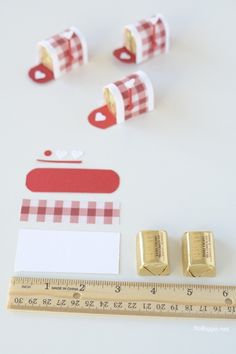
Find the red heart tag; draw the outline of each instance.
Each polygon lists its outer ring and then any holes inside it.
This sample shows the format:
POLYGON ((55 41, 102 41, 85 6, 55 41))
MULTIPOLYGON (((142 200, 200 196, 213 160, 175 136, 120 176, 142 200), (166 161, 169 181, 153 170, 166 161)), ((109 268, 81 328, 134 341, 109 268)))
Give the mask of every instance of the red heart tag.
POLYGON ((136 55, 130 52, 126 47, 121 47, 123 48, 116 49, 113 53, 114 56, 120 61, 124 63, 135 63, 136 61, 136 55))
POLYGON ((40 64, 30 69, 28 73, 29 76, 34 82, 39 83, 45 83, 50 81, 54 79, 54 75, 52 71, 42 64, 40 64))
POLYGON ((105 105, 101 107, 92 111, 89 115, 88 117, 89 123, 96 127, 103 129, 104 129, 116 124, 116 118, 110 111, 107 106, 108 105, 105 105))

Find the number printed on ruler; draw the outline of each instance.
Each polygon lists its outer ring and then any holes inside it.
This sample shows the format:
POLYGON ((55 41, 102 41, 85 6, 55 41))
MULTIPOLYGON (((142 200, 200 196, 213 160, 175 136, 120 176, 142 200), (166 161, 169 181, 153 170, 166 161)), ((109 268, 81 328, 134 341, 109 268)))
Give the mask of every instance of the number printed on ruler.
POLYGON ((165 284, 141 282, 128 282, 85 280, 57 279, 31 278, 15 277, 11 281, 8 302, 8 309, 15 310, 64 312, 79 313, 132 315, 151 316, 186 317, 227 318, 236 319, 236 286, 179 284, 165 284))

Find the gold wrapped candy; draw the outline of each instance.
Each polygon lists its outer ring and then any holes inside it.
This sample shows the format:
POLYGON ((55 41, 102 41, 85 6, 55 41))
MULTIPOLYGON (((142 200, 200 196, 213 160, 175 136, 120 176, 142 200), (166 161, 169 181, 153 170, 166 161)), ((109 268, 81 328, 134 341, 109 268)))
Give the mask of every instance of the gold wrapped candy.
POLYGON ((139 275, 166 275, 170 273, 168 255, 168 246, 167 233, 164 231, 141 231, 137 236, 136 250, 137 254, 137 271, 139 275))
POLYGON ((135 54, 136 52, 136 42, 134 37, 129 29, 125 29, 124 38, 124 44, 127 49, 132 53, 135 54))
POLYGON ((108 88, 105 88, 104 91, 104 98, 105 102, 108 107, 108 108, 113 115, 116 115, 116 105, 115 100, 111 92, 108 88))
POLYGON ((49 69, 52 70, 53 70, 53 62, 51 57, 48 51, 45 47, 40 46, 39 51, 40 62, 49 69))
POLYGON ((186 276, 199 277, 212 277, 216 275, 215 261, 214 240, 213 233, 208 231, 203 232, 199 231, 193 232, 186 232, 183 237, 182 244, 183 270, 183 271, 186 276))

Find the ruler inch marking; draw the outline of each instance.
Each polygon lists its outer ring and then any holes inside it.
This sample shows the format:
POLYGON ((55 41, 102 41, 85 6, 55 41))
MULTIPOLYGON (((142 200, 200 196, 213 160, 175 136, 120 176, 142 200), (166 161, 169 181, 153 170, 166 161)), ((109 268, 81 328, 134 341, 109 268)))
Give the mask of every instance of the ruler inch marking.
POLYGON ((115 314, 149 316, 172 317, 186 317, 215 318, 236 319, 236 286, 230 285, 212 285, 190 284, 164 283, 99 280, 59 279, 49 278, 23 277, 12 277, 10 287, 8 301, 8 309, 22 311, 66 312, 71 313, 115 314))

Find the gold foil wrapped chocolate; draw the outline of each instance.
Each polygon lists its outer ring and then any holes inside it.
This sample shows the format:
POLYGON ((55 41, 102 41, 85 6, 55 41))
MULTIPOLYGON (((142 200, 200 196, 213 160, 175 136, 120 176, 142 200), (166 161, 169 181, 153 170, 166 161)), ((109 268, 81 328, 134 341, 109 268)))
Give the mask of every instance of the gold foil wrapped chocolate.
POLYGON ((111 113, 114 113, 112 114, 116 115, 116 105, 115 100, 110 90, 108 89, 110 88, 105 88, 103 93, 105 102, 107 106, 111 113))
POLYGON ((125 46, 131 53, 136 54, 136 42, 134 37, 129 29, 125 29, 124 38, 124 44, 125 46))
POLYGON ((166 231, 142 231, 138 233, 137 238, 136 248, 137 256, 137 271, 139 275, 166 275, 170 273, 169 265, 168 252, 168 237, 166 231))
POLYGON ((193 232, 186 232, 183 237, 182 244, 183 270, 183 271, 186 276, 199 277, 212 277, 216 275, 215 258, 214 241, 214 237, 212 232, 206 231, 195 231, 193 232))
POLYGON ((48 68, 48 69, 53 70, 53 62, 51 57, 48 51, 45 47, 40 46, 39 51, 40 62, 48 68))

